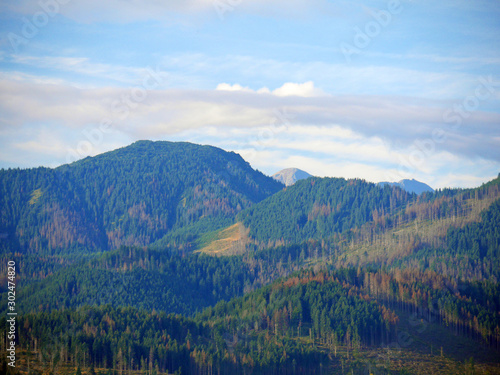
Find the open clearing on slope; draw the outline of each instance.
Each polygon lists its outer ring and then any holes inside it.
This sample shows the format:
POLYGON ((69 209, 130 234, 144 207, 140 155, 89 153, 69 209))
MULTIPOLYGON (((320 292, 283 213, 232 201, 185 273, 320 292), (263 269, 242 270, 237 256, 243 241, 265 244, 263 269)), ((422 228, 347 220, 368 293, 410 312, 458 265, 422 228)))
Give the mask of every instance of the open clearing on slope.
POLYGON ((245 245, 248 240, 248 231, 241 223, 237 223, 218 232, 214 233, 208 238, 200 242, 200 249, 196 251, 212 255, 232 255, 243 252, 245 249, 245 245))

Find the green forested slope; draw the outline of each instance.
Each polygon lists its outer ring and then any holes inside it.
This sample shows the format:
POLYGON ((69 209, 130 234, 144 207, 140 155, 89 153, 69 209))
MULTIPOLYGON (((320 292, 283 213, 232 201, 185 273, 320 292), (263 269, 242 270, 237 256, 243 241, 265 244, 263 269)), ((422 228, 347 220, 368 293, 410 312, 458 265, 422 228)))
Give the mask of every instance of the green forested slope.
MULTIPOLYGON (((321 365, 328 369, 330 361, 324 349, 315 347, 314 342, 300 341, 300 337, 322 338, 338 345, 358 346, 363 341, 380 341, 379 336, 389 334, 397 318, 376 302, 364 300, 356 291, 343 288, 339 281, 324 274, 309 273, 277 283, 250 294, 245 298, 218 305, 192 320, 159 312, 146 312, 132 308, 115 308, 107 306, 54 311, 50 313, 34 313, 21 316, 18 323, 24 328, 19 338, 20 347, 27 351, 37 350, 41 355, 35 362, 45 362, 57 372, 69 365, 84 367, 113 368, 119 370, 139 370, 174 371, 179 369, 186 374, 199 373, 208 368, 225 373, 287 373, 295 368, 304 373, 316 373, 321 365), (235 339, 235 335, 243 335, 245 339, 235 339)), ((6 326, 4 317, 3 321, 2 328, 6 326)))
POLYGON ((272 179, 253 169, 238 155, 213 147, 182 143, 139 141, 127 147, 53 169, 40 168, 27 170, 0 170, 0 232, 2 236, 0 243, 3 252, 16 251, 31 253, 52 253, 74 251, 89 251, 113 249, 123 245, 147 245, 161 238, 171 231, 196 224, 195 230, 177 241, 189 241, 200 231, 211 230, 231 223, 238 212, 280 190, 283 186, 272 179))
POLYGON ((339 178, 310 178, 298 182, 292 186, 274 195, 262 202, 240 213, 239 218, 250 231, 250 236, 261 242, 272 241, 290 243, 298 243, 312 239, 328 238, 336 233, 341 233, 360 226, 386 213, 393 213, 405 207, 408 202, 415 199, 416 195, 408 193, 398 188, 382 187, 360 180, 347 180, 339 178))
MULTIPOLYGON (((65 308, 75 308, 87 305, 133 306, 139 308, 191 315, 204 308, 215 304, 220 300, 228 300, 232 297, 242 295, 246 286, 253 285, 255 277, 241 257, 227 258, 216 258, 203 255, 183 256, 166 250, 160 251, 123 247, 93 259, 68 266, 38 281, 18 283, 22 288, 18 289, 16 305, 19 312, 48 311, 65 308)), ((3 292, 0 301, 0 312, 7 308, 7 296, 4 290, 2 285, 3 292)))
MULTIPOLYGON (((500 295, 497 287, 474 283, 454 285, 452 281, 434 273, 367 271, 350 269, 330 271, 303 271, 238 298, 208 308, 193 319, 170 315, 154 310, 147 311, 130 307, 100 306, 21 314, 16 322, 20 328, 18 342, 19 363, 26 365, 29 356, 32 370, 72 375, 79 366, 87 375, 93 370, 105 374, 111 369, 119 373, 166 373, 201 374, 209 372, 227 374, 250 374, 327 373, 340 374, 348 372, 362 374, 373 368, 387 374, 405 373, 468 374, 472 367, 470 357, 475 358, 477 374, 493 373, 499 365, 494 353, 498 342, 498 322, 495 317, 500 295), (463 342, 462 336, 472 344, 464 349, 450 346, 455 341, 463 342), (393 362, 382 359, 389 354, 398 360, 393 362), (431 332, 439 327, 440 336, 436 339, 431 332), (449 346, 439 348, 436 343, 449 346)), ((7 324, 3 316, 0 320, 0 333, 4 334, 7 324)))
MULTIPOLYGON (((18 295, 18 307, 25 312, 111 303, 115 306, 130 306, 191 315, 205 307, 212 306, 220 300, 227 300, 300 269, 314 265, 319 266, 340 267, 351 246, 343 239, 352 234, 347 233, 324 240, 315 240, 263 250, 249 248, 246 254, 236 256, 216 258, 198 254, 180 253, 167 248, 145 249, 134 247, 124 247, 70 266, 62 266, 51 275, 52 265, 38 265, 40 270, 47 268, 46 275, 36 282, 20 279, 22 287, 18 295)), ((408 269, 418 272, 429 270, 446 275, 456 281, 494 282, 500 275, 500 257, 498 253, 500 241, 500 199, 480 215, 481 221, 450 228, 441 242, 444 247, 431 247, 417 236, 408 244, 403 244, 397 258, 389 259, 381 258, 365 265, 372 268, 408 269)), ((26 259, 22 256, 16 259, 23 268, 26 259)), ((6 294, 2 294, 1 306, 6 306, 6 294)))
MULTIPOLYGON (((397 187, 380 187, 362 180, 347 180, 339 178, 315 178, 299 181, 292 186, 241 212, 237 217, 249 230, 250 236, 259 243, 265 246, 280 244, 300 243, 310 240, 326 240, 344 233, 349 239, 351 235, 367 229, 375 233, 396 229, 415 222, 425 223, 453 217, 453 222, 448 223, 448 227, 456 226, 455 219, 460 219, 465 222, 480 220, 478 207, 478 201, 483 208, 488 208, 491 203, 500 197, 500 177, 474 189, 445 189, 430 193, 424 193, 419 196, 405 192, 397 187)), ((490 222, 496 218, 492 217, 483 219, 490 222)))

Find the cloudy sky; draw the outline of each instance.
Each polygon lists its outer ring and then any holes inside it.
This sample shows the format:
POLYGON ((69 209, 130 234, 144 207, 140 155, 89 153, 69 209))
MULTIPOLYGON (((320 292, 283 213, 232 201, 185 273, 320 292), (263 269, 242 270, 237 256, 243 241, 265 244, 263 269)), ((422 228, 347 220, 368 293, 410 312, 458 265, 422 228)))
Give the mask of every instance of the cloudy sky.
POLYGON ((0 168, 48 166, 52 167, 124 146, 140 139, 184 141, 213 145, 239 153, 256 168, 269 175, 285 167, 298 167, 318 176, 359 177, 373 182, 414 177, 435 187, 473 187, 497 176, 500 171, 500 1, 440 0, 335 1, 319 0, 35 0, 1 0, 0 5, 0 168))

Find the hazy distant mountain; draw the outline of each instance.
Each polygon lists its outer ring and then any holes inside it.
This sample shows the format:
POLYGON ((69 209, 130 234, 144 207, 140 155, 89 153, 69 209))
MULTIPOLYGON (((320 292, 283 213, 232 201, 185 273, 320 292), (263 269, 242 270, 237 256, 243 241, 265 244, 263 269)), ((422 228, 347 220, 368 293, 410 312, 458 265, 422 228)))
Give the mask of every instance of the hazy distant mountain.
POLYGON ((394 186, 399 186, 404 190, 413 193, 420 194, 424 192, 432 192, 435 190, 426 184, 418 181, 414 179, 404 179, 398 182, 379 182, 378 185, 381 186, 387 185, 394 186))
POLYGON ((313 176, 308 173, 302 170, 295 168, 287 168, 289 169, 284 169, 274 174, 272 177, 276 180, 288 186, 292 185, 299 180, 306 179, 313 176))

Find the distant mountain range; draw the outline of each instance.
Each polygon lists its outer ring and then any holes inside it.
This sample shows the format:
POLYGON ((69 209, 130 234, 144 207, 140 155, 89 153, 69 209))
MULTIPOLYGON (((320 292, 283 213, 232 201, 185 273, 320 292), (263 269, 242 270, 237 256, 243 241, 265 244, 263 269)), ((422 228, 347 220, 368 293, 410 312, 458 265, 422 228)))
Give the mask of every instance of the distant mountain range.
MULTIPOLYGON (((287 186, 293 186, 297 181, 309 178, 313 176, 306 172, 297 168, 286 168, 272 175, 271 177, 287 186)), ((404 179, 398 182, 380 182, 376 185, 381 186, 387 185, 394 186, 398 186, 404 190, 411 193, 415 193, 418 195, 424 192, 434 192, 433 188, 426 184, 418 181, 414 179, 404 179)))
POLYGON ((299 180, 306 179, 313 176, 308 173, 302 170, 295 168, 288 168, 280 171, 275 174, 271 177, 287 186, 290 186, 294 184, 299 180))
POLYGON ((402 189, 411 193, 415 193, 418 195, 424 192, 434 192, 433 188, 426 184, 418 181, 414 179, 404 179, 398 182, 379 182, 378 185, 381 186, 387 185, 394 186, 398 186, 402 188, 402 189))

